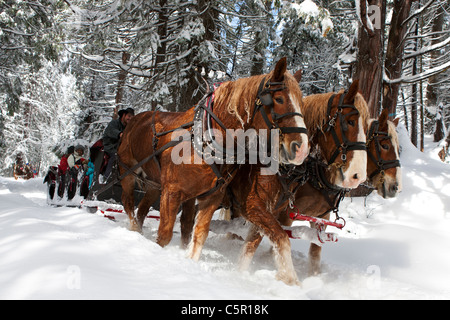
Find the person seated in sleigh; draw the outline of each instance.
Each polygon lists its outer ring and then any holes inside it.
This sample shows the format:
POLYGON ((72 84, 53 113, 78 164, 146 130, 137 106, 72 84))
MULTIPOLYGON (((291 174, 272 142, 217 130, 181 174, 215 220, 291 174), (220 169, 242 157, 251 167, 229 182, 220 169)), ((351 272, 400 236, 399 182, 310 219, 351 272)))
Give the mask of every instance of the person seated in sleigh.
POLYGON ((134 111, 131 107, 127 109, 123 109, 118 112, 119 117, 118 119, 114 119, 109 123, 104 132, 103 139, 103 143, 104 151, 108 154, 109 158, 104 174, 104 182, 110 177, 114 163, 115 163, 116 159, 117 152, 122 135, 125 128, 134 115, 134 111))

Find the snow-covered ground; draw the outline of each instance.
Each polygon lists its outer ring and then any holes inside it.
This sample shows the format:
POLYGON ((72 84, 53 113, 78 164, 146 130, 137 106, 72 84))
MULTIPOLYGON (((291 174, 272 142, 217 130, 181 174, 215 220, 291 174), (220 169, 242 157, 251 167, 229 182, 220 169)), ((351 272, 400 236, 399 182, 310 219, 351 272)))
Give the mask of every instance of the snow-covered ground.
POLYGON ((160 248, 155 242, 158 221, 147 218, 143 235, 128 231, 127 217, 121 216, 114 222, 95 214, 90 214, 78 208, 51 207, 46 204, 46 188, 41 179, 28 181, 0 178, 0 299, 258 299, 450 299, 450 166, 437 160, 436 144, 428 143, 426 153, 422 154, 411 146, 403 130, 400 138, 402 145, 403 191, 396 199, 384 200, 374 193, 366 199, 345 199, 339 212, 348 222, 343 231, 328 229, 339 234, 339 242, 324 245, 322 257, 322 275, 315 277, 307 277, 307 252, 309 244, 302 240, 292 240, 293 258, 302 287, 290 287, 274 279, 276 271, 270 251, 270 242, 263 240, 249 272, 237 272, 236 264, 242 244, 240 240, 229 240, 224 234, 210 233, 201 260, 197 263, 187 259, 185 251, 181 247, 178 223, 174 239, 168 247, 160 248))

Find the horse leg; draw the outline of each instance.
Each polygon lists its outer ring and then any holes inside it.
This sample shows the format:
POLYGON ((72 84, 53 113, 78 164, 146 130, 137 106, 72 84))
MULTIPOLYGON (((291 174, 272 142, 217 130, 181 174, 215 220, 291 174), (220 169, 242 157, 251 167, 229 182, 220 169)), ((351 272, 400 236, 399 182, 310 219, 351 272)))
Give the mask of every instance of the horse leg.
POLYGON ((244 271, 248 270, 249 266, 257 249, 263 238, 263 237, 259 232, 258 228, 252 225, 247 236, 244 246, 243 246, 239 260, 239 270, 244 271))
POLYGON ((295 271, 292 259, 290 241, 288 236, 281 226, 278 221, 273 215, 266 211, 264 206, 258 206, 258 208, 254 207, 248 211, 246 219, 251 222, 257 227, 258 227, 263 234, 268 237, 275 249, 275 260, 278 270, 277 279, 282 281, 289 285, 300 285, 297 275, 295 271))
POLYGON ((125 210, 129 218, 130 222, 130 230, 133 231, 142 232, 141 227, 136 219, 134 212, 134 195, 135 179, 133 175, 129 175, 122 179, 121 183, 122 187, 122 203, 125 210))
POLYGON ((151 205, 156 202, 159 196, 159 190, 155 189, 151 187, 147 187, 146 192, 143 198, 140 202, 138 208, 137 217, 136 217, 138 225, 142 229, 143 224, 148 213, 151 205))
POLYGON ((173 230, 177 214, 181 205, 180 192, 170 192, 168 187, 164 189, 161 195, 160 210, 160 222, 159 226, 157 239, 157 243, 162 247, 166 246, 171 241, 173 234, 173 230))
POLYGON ((181 228, 181 239, 183 248, 187 248, 188 245, 191 238, 192 232, 194 225, 196 213, 195 198, 182 203, 182 213, 180 218, 181 228))
MULTIPOLYGON (((311 276, 315 276, 321 273, 321 270, 320 266, 321 262, 321 255, 322 247, 317 245, 313 243, 310 244, 309 253, 309 275, 311 276)), ((310 223, 310 224, 312 228, 316 228, 315 223, 310 223)), ((328 220, 330 216, 330 214, 328 214, 323 218, 328 220)), ((326 228, 326 225, 323 230, 324 232, 326 228)))
POLYGON ((309 275, 312 276, 316 276, 321 273, 320 268, 321 252, 322 248, 319 246, 313 243, 310 244, 309 253, 309 275))
POLYGON ((188 257, 196 261, 198 261, 200 257, 202 249, 207 237, 209 232, 210 224, 212 217, 215 211, 220 205, 224 195, 220 192, 217 193, 212 195, 206 200, 198 200, 198 210, 197 215, 195 220, 194 233, 191 240, 189 247, 188 253, 188 257))

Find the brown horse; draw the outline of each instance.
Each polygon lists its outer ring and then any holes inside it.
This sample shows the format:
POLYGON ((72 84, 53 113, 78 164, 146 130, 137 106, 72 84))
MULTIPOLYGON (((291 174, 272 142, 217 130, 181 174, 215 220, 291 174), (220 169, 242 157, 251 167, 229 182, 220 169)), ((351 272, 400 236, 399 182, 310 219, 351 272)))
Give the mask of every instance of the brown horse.
MULTIPOLYGON (((272 242, 275 246, 277 252, 276 261, 278 268, 277 278, 288 284, 294 284, 298 283, 298 279, 294 269, 292 260, 289 240, 286 234, 276 219, 275 208, 281 186, 279 186, 279 181, 275 173, 267 174, 267 168, 259 164, 242 164, 237 173, 238 183, 246 186, 245 190, 240 196, 245 199, 247 209, 241 214, 248 220, 258 227, 272 242)), ((189 248, 189 256, 195 260, 198 260, 209 230, 209 226, 212 216, 212 212, 207 213, 200 210, 197 213, 194 233, 189 248)), ((297 83, 299 79, 290 77, 291 87, 290 100, 295 101, 300 106, 302 99, 302 95, 297 83)), ((281 130, 281 137, 288 133, 292 130, 281 130)), ((282 149, 279 156, 283 159, 283 154, 286 153, 286 149, 282 149)), ((291 162, 283 161, 284 164, 294 164, 291 162)), ((216 206, 223 200, 219 198, 220 202, 216 202, 216 206)), ((303 125, 299 121, 296 125, 303 125)))
MULTIPOLYGON (((367 169, 368 183, 373 185, 379 194, 384 198, 395 197, 401 190, 401 171, 399 159, 399 144, 396 129, 399 118, 392 122, 388 120, 388 111, 385 109, 380 115, 378 120, 374 119, 369 119, 367 123, 369 127, 367 133, 367 151, 368 155, 367 162, 367 169)), ((333 200, 336 203, 334 207, 329 205, 329 202, 325 200, 323 194, 321 198, 320 192, 309 184, 307 184, 297 192, 296 196, 295 205, 302 205, 302 213, 311 216, 319 216, 325 219, 329 219, 332 210, 337 210, 339 203, 338 194, 336 194, 333 200), (303 207, 308 198, 316 192, 315 203, 307 207, 303 207)), ((311 243, 309 251, 309 272, 312 276, 320 273, 320 269, 321 253, 322 247, 315 244, 311 243)), ((284 225, 291 225, 293 221, 288 218, 287 211, 282 220, 284 225)), ((333 198, 332 193, 328 197, 333 198)), ((314 228, 314 223, 310 225, 314 228)))
MULTIPOLYGON (((302 109, 311 137, 312 145, 319 145, 323 148, 315 148, 316 156, 329 161, 329 166, 325 175, 334 185, 351 186, 355 187, 366 178, 366 167, 365 138, 362 117, 364 121, 367 116, 367 108, 361 103, 358 94, 358 85, 356 81, 351 87, 348 93, 341 92, 335 95, 329 94, 322 100, 312 103, 304 104, 302 109)), ((245 243, 240 260, 240 269, 244 270, 248 268, 254 253, 264 235, 268 235, 271 241, 279 252, 280 240, 276 243, 270 233, 277 229, 278 237, 283 238, 283 247, 286 251, 291 248, 288 237, 276 220, 278 215, 285 210, 289 201, 294 201, 293 196, 296 189, 301 186, 302 175, 295 177, 288 173, 287 178, 289 182, 283 182, 283 178, 261 176, 254 166, 247 171, 241 170, 230 186, 232 197, 232 209, 234 217, 241 216, 254 224, 245 243), (261 218, 261 212, 269 211, 271 215, 271 230, 264 229, 264 225, 270 225, 266 222, 257 221, 261 218)), ((281 273, 277 276, 283 279, 281 273)), ((267 214, 265 219, 269 219, 267 214)))
MULTIPOLYGON (((380 114, 379 119, 368 119, 364 127, 367 133, 367 171, 368 183, 373 185, 379 194, 385 198, 394 197, 401 191, 401 172, 399 158, 399 146, 396 128, 399 119, 396 119, 392 122, 388 120, 388 111, 385 110, 380 114)), ((301 209, 301 213, 309 216, 320 217, 326 219, 330 219, 330 214, 333 210, 337 210, 342 196, 342 190, 333 186, 328 180, 324 179, 321 183, 317 183, 319 174, 316 173, 309 177, 309 180, 296 191, 294 204, 301 209)), ((315 275, 320 274, 321 247, 311 242, 309 253, 309 274, 315 275)), ((282 225, 291 226, 293 221, 289 218, 288 209, 280 214, 279 220, 282 225)), ((316 95, 304 100, 306 106, 310 103, 312 99, 316 100, 320 95, 316 95)), ((364 99, 359 94, 356 100, 360 100, 356 104, 366 105, 364 99)), ((316 227, 312 222, 311 227, 316 227)), ((310 164, 307 159, 306 165, 310 164)), ((249 233, 249 238, 253 235, 249 233)))
MULTIPOLYGON (((135 116, 125 130, 118 152, 121 166, 120 172, 122 176, 130 169, 144 161, 134 173, 125 176, 121 182, 123 190, 122 201, 125 209, 130 219, 131 229, 141 231, 143 221, 151 203, 160 195, 154 184, 147 184, 144 198, 139 205, 138 215, 134 215, 134 206, 133 191, 137 174, 161 185, 160 218, 157 241, 163 247, 171 241, 176 216, 182 204, 189 204, 191 210, 197 198, 198 216, 195 227, 195 233, 192 239, 190 257, 198 260, 199 252, 197 245, 202 246, 207 236, 211 216, 222 200, 225 188, 236 172, 236 164, 224 164, 212 165, 198 155, 191 142, 192 134, 184 130, 178 130, 169 135, 160 132, 170 132, 181 127, 195 129, 195 125, 189 125, 198 113, 198 106, 182 113, 148 112, 135 116), (164 148, 180 138, 180 143, 175 147, 164 148), (152 160, 143 161, 156 152, 158 154, 152 160)), ((279 150, 279 158, 282 163, 301 164, 308 154, 309 148, 306 134, 296 129, 305 125, 300 113, 302 96, 296 80, 286 69, 286 58, 279 61, 271 73, 224 83, 214 92, 215 96, 211 127, 223 137, 228 137, 226 130, 243 130, 254 129, 265 134, 268 142, 270 134, 260 130, 277 128, 282 134, 277 145, 279 150)), ((205 109, 200 113, 211 113, 205 109)))
POLYGON ((368 161, 367 165, 368 181, 377 191, 379 195, 385 198, 391 198, 396 196, 402 189, 402 177, 400 163, 399 149, 400 147, 396 128, 399 122, 399 117, 390 122, 388 119, 388 112, 385 108, 377 119, 370 119, 367 132, 367 145, 368 161))

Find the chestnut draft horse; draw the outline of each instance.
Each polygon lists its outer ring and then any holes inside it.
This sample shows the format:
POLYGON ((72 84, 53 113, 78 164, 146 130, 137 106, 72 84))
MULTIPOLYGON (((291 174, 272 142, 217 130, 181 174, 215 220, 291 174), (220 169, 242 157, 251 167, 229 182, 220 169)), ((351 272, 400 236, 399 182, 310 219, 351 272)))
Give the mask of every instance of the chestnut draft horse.
MULTIPOLYGON (((337 94, 330 94, 315 103, 304 104, 302 109, 312 141, 314 156, 328 163, 328 168, 323 174, 337 188, 354 188, 366 179, 366 165, 367 161, 365 149, 366 142, 363 124, 367 117, 367 107, 361 101, 358 95, 358 81, 350 87, 348 94, 343 91, 337 94)), ((258 211, 271 210, 274 219, 285 210, 289 202, 294 202, 295 189, 301 188, 307 175, 306 170, 297 171, 294 166, 276 177, 261 176, 255 168, 251 168, 248 172, 241 170, 230 185, 231 201, 233 216, 242 216, 250 222, 255 222, 253 216, 258 216, 258 211)), ((253 223, 242 252, 239 265, 241 270, 247 270, 255 251, 264 236, 271 232, 262 228, 260 224, 253 223)), ((285 241, 289 242, 288 237, 279 224, 275 227, 283 234, 285 241)), ((308 199, 308 201, 315 201, 315 199, 308 199)), ((298 205, 303 207, 303 203, 298 205)))
MULTIPOLYGON (((388 120, 388 111, 385 109, 380 115, 378 119, 369 119, 366 124, 367 140, 367 171, 368 183, 374 186, 379 194, 384 198, 395 197, 401 190, 401 171, 399 157, 399 144, 396 129, 399 119, 397 119, 392 122, 388 120)), ((332 211, 336 213, 343 195, 337 190, 330 190, 326 193, 311 179, 295 193, 295 206, 301 207, 301 213, 310 216, 320 217, 328 220, 332 211)), ((321 253, 322 247, 311 242, 309 252, 309 271, 310 275, 316 275, 320 273, 320 269, 321 253)), ((287 211, 280 215, 280 220, 283 225, 290 226, 292 222, 287 211)), ((310 226, 315 227, 313 222, 310 226)), ((325 225, 322 230, 326 229, 325 225)))
POLYGON ((386 199, 396 197, 398 193, 402 191, 402 177, 400 161, 400 146, 396 129, 399 122, 399 117, 392 121, 388 120, 388 110, 384 108, 378 119, 370 119, 367 132, 367 146, 368 162, 367 167, 368 179, 368 183, 372 185, 377 191, 379 195, 386 199))
POLYGON ((198 216, 195 226, 195 233, 192 239, 190 257, 198 260, 200 253, 196 248, 196 244, 202 246, 209 230, 209 221, 223 198, 226 187, 236 173, 237 164, 209 164, 199 157, 193 147, 192 132, 177 129, 181 127, 196 129, 192 121, 196 115, 209 114, 212 118, 211 127, 226 137, 228 129, 237 130, 255 129, 261 135, 265 134, 268 142, 270 138, 270 130, 275 128, 282 133, 278 145, 280 162, 300 165, 309 152, 308 141, 300 107, 302 96, 296 80, 286 69, 286 59, 282 58, 271 73, 224 83, 214 91, 215 97, 213 111, 202 108, 201 104, 185 112, 179 113, 153 112, 145 112, 134 117, 125 130, 118 152, 121 166, 120 172, 123 177, 129 169, 134 173, 126 175, 121 181, 123 190, 122 201, 129 218, 132 230, 141 231, 143 221, 151 203, 160 195, 153 184, 146 184, 146 192, 135 217, 133 193, 136 177, 142 176, 161 185, 160 216, 157 243, 164 247, 170 242, 177 213, 183 203, 193 204, 197 198, 198 216), (178 145, 164 148, 175 141, 179 141, 178 145), (145 161, 155 154, 154 160, 145 161), (180 153, 184 153, 180 162, 180 153))
MULTIPOLYGON (((396 130, 399 119, 396 119, 392 122, 388 120, 388 111, 384 110, 379 117, 379 119, 369 119, 364 126, 367 133, 367 171, 368 183, 373 185, 377 190, 379 194, 385 198, 394 197, 401 191, 401 173, 399 157, 399 145, 396 130)), ((303 166, 313 169, 307 175, 308 177, 306 183, 296 189, 294 206, 301 208, 301 213, 305 215, 329 219, 332 211, 337 212, 339 204, 346 190, 338 188, 332 184, 329 180, 320 173, 321 168, 316 161, 312 157, 308 157, 303 166)), ((309 274, 316 275, 320 273, 321 247, 311 242, 309 253, 309 274)), ((286 226, 291 226, 293 221, 290 217, 289 212, 289 208, 280 214, 279 219, 280 223, 286 226)), ((314 95, 304 99, 305 106, 309 106, 311 101, 320 99, 320 97, 326 98, 328 95, 314 95)), ((359 93, 355 99, 355 105, 366 106, 366 102, 359 93)), ((305 112, 305 121, 309 124, 307 116, 305 112)), ((367 113, 363 111, 366 107, 360 110, 365 114, 367 113)), ((311 223, 311 227, 315 227, 314 223, 311 223)), ((326 227, 325 225, 322 230, 324 231, 326 227)))

